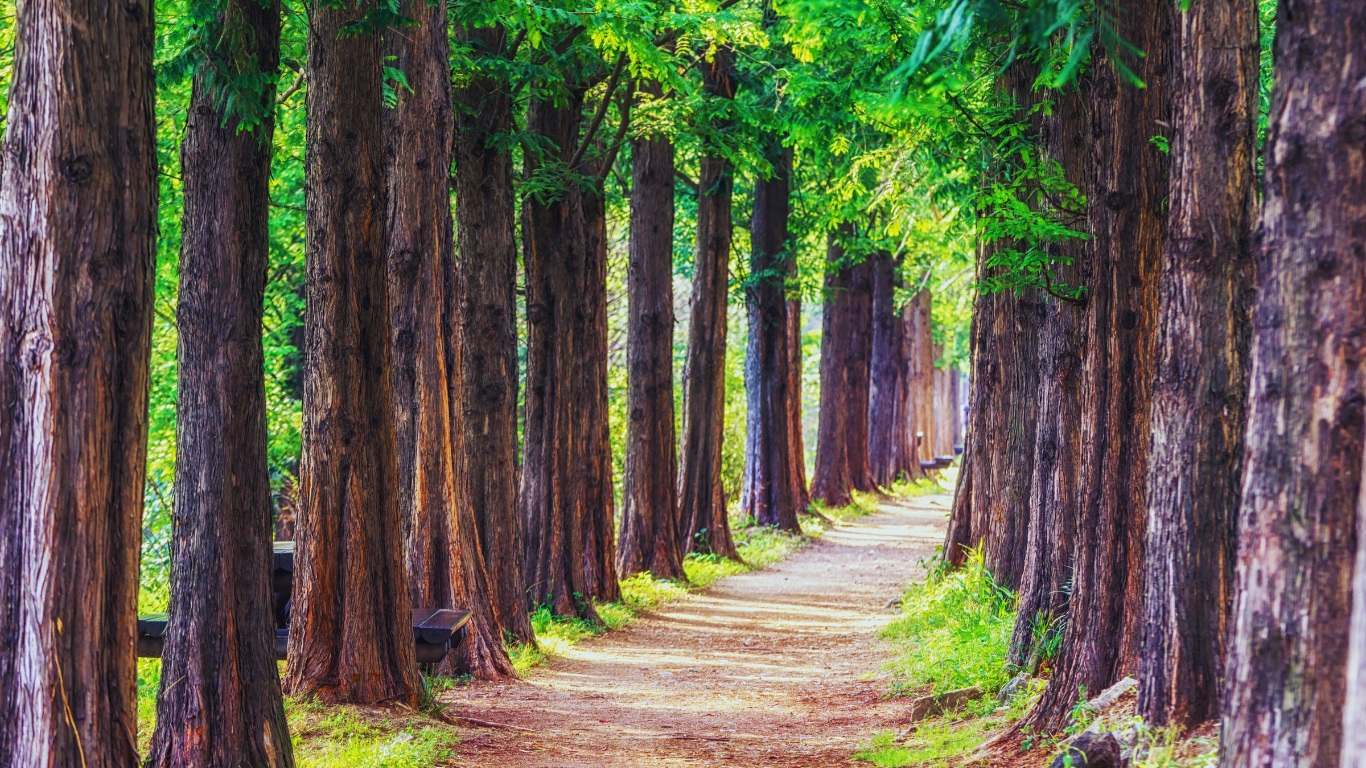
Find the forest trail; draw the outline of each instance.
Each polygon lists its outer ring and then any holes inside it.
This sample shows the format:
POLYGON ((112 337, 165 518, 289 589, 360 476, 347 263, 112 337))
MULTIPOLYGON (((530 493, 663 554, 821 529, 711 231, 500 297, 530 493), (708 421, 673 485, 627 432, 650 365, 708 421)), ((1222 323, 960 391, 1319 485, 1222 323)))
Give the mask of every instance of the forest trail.
POLYGON ((876 635, 893 613, 886 605, 920 569, 919 561, 942 543, 950 496, 938 495, 884 502, 875 514, 842 524, 782 562, 762 570, 723 579, 704 592, 660 607, 629 627, 587 641, 509 684, 474 684, 443 696, 450 713, 514 727, 473 729, 462 738, 457 764, 474 768, 689 768, 697 766, 811 768, 851 765, 850 755, 874 733, 904 726, 905 701, 885 701, 881 670, 890 650, 876 635))

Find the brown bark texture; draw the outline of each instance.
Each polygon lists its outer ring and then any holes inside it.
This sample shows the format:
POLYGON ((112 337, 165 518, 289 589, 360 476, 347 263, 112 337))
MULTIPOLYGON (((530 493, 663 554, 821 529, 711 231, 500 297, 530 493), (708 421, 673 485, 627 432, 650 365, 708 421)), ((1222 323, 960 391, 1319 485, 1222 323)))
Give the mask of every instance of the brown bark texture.
MULTIPOLYGON (((177 446, 169 621, 163 653, 156 723, 147 764, 156 767, 287 768, 294 765, 275 653, 275 624, 272 606, 272 508, 268 466, 262 322, 269 251, 269 189, 275 88, 267 87, 252 108, 261 111, 263 122, 252 131, 239 131, 237 116, 224 114, 210 97, 213 76, 207 68, 197 75, 180 154, 184 201, 177 312, 178 332, 177 446)), ((221 16, 248 24, 254 48, 237 52, 222 45, 207 52, 213 66, 230 67, 232 58, 246 59, 253 70, 270 74, 279 68, 280 5, 237 2, 221 16)))
MULTIPOLYGON (((1079 441, 1082 398, 1082 360, 1086 355, 1085 302, 1041 295, 1037 335, 1037 411, 1021 577, 1017 590, 1017 616, 1007 661, 1036 672, 1043 645, 1055 641, 1065 625, 1076 523, 1079 512, 1079 472, 1085 449, 1079 441)), ((1036 143, 1042 157, 1057 164, 1070 184, 1084 186, 1089 159, 1085 100, 1089 95, 1090 80, 1084 79, 1077 88, 1046 95, 1056 103, 1051 115, 1038 115, 1036 143)), ((1051 281, 1062 289, 1088 284, 1091 264, 1090 240, 1071 240, 1049 246, 1058 259, 1051 267, 1051 281)), ((1055 208, 1044 212, 1075 228, 1084 212, 1055 208)))
POLYGON ((909 302, 906 311, 907 322, 908 360, 907 379, 909 391, 911 433, 917 461, 930 462, 934 460, 935 423, 934 410, 934 384, 933 377, 935 356, 933 346, 931 321, 932 296, 928 288, 917 291, 909 302))
MULTIPOLYGON (((868 365, 871 354, 871 260, 850 264, 839 235, 832 231, 828 236, 821 355, 821 393, 816 460, 811 495, 829 507, 841 507, 850 503, 852 489, 867 491, 872 489, 871 470, 868 463, 868 365), (855 483, 855 465, 863 477, 855 483)), ((852 234, 851 228, 845 228, 845 234, 852 234)))
POLYGON ((1218 716, 1236 552, 1235 526, 1240 496, 1254 267, 1252 241, 1256 205, 1254 173, 1260 54, 1257 4, 1251 0, 1233 0, 1225 3, 1198 3, 1179 15, 1173 63, 1173 135, 1166 241, 1160 278, 1148 496, 1143 646, 1138 708, 1147 723, 1192 726, 1218 716))
MULTIPOLYGON (((489 595, 499 627, 521 643, 534 643, 523 571, 524 539, 518 507, 517 426, 518 379, 515 284, 517 267, 516 216, 512 155, 500 143, 514 128, 510 96, 502 80, 477 69, 465 84, 455 91, 455 185, 458 252, 460 375, 451 378, 460 388, 459 398, 452 394, 452 415, 463 409, 464 433, 460 443, 466 492, 477 528, 477 534, 488 577, 489 595)), ((507 36, 502 27, 473 28, 458 24, 456 32, 475 52, 475 60, 483 63, 506 54, 507 36)))
POLYGON ((1280 4, 1275 44, 1275 71, 1256 262, 1257 277, 1235 599, 1225 678, 1226 709, 1221 740, 1221 766, 1290 768, 1332 766, 1340 759, 1353 572, 1363 452, 1363 404, 1366 400, 1361 361, 1366 315, 1366 247, 1361 222, 1366 221, 1366 69, 1359 32, 1366 27, 1366 5, 1353 2, 1287 0, 1280 4))
POLYGON ((0 752, 0 762, 16 766, 127 768, 138 764, 134 649, 141 515, 144 489, 157 198, 154 132, 153 9, 151 1, 115 5, 67 0, 33 0, 18 7, 14 33, 21 42, 15 56, 0 182, 0 314, 0 521, 0 752))
POLYGON ((749 283, 746 287, 749 323, 746 375, 748 406, 744 477, 741 502, 742 513, 762 525, 775 526, 784 531, 799 532, 798 516, 805 489, 800 488, 790 436, 791 358, 788 348, 786 278, 788 274, 788 222, 790 207, 791 150, 781 146, 776 136, 768 136, 766 155, 773 169, 769 178, 756 178, 751 231, 752 250, 749 283))
POLYGON ((528 153, 528 176, 542 170, 565 174, 565 187, 546 199, 530 196, 524 203, 523 235, 527 288, 528 349, 526 414, 520 500, 526 535, 525 577, 533 605, 547 605, 557 614, 596 619, 592 600, 614 600, 619 594, 615 565, 610 457, 606 444, 605 381, 605 227, 601 198, 568 176, 577 169, 565 169, 578 143, 584 88, 574 85, 559 106, 540 99, 532 102, 528 116, 528 128, 546 139, 553 148, 544 159, 528 153))
POLYGON ((296 549, 286 692, 332 703, 399 703, 416 706, 419 682, 411 624, 411 600, 404 563, 403 530, 394 432, 386 261, 386 197, 381 112, 381 38, 375 34, 340 36, 355 8, 311 7, 308 46, 307 224, 304 412, 300 511, 296 549))
POLYGON ((464 608, 472 614, 463 644, 436 669, 447 674, 468 673, 483 679, 500 679, 514 674, 489 597, 488 579, 464 475, 464 410, 461 404, 460 286, 455 262, 449 185, 453 124, 446 3, 411 0, 402 11, 415 25, 385 33, 385 56, 406 75, 409 88, 401 92, 397 107, 384 112, 385 167, 387 190, 388 264, 395 438, 409 590, 415 608, 464 608))
MULTIPOLYGON (((673 359, 673 299, 674 147, 666 136, 638 138, 632 145, 633 172, 630 205, 629 259, 627 281, 628 307, 628 422, 621 529, 617 552, 617 569, 623 577, 646 571, 658 578, 685 579, 682 564, 684 546, 678 511, 678 470, 674 422, 673 359)), ((657 98, 662 94, 657 83, 646 88, 657 98)))
MULTIPOLYGON (((724 415, 724 372, 727 330, 727 308, 732 219, 733 172, 729 161, 719 154, 704 153, 700 158, 694 276, 690 300, 688 349, 682 380, 684 392, 682 449, 680 457, 679 514, 683 547, 688 552, 711 553, 730 558, 739 558, 730 531, 721 474, 724 415)), ((713 59, 699 62, 708 99, 734 99, 733 54, 727 47, 718 47, 713 59)), ((728 127, 723 120, 715 127, 722 132, 728 127)))
POLYGON ((905 341, 905 325, 895 304, 895 292, 900 264, 887 251, 879 251, 871 257, 872 286, 871 290, 870 379, 867 425, 869 463, 872 479, 877 486, 887 487, 901 475, 916 477, 919 473, 918 465, 912 468, 908 460, 911 451, 904 393, 906 376, 905 341))
MULTIPOLYGON (((794 295, 787 301, 787 346, 789 354, 789 387, 792 394, 788 399, 788 440, 793 459, 799 509, 806 510, 810 506, 811 496, 807 479, 803 427, 804 398, 802 332, 802 303, 799 296, 794 295)), ((794 260, 789 262, 789 276, 796 276, 796 264, 794 260)))
POLYGON ((1086 287, 1088 343, 1083 361, 1080 488, 1071 594, 1062 647, 1050 685, 1023 723, 1049 733, 1065 726, 1080 687, 1099 692, 1127 673, 1137 671, 1143 616, 1143 546, 1145 533, 1152 376, 1155 366, 1157 299, 1165 225, 1166 156, 1148 139, 1170 120, 1167 107, 1170 42, 1175 10, 1165 0, 1143 0, 1118 17, 1116 31, 1146 54, 1130 63, 1146 88, 1125 81, 1112 63, 1102 62, 1093 71, 1087 104, 1091 143, 1087 196, 1092 259, 1086 287))

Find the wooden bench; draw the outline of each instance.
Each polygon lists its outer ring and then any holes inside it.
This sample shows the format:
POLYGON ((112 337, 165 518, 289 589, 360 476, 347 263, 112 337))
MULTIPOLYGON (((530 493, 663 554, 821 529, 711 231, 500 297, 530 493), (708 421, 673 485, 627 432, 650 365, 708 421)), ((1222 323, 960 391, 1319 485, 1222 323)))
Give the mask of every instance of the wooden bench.
MULTIPOLYGON (((412 610, 412 624, 418 664, 436 664, 443 660, 449 652, 464 642, 471 616, 470 612, 462 610, 422 608, 412 610)), ((169 617, 164 613, 138 616, 137 656, 147 658, 160 658, 163 652, 169 617)), ((288 628, 275 628, 275 654, 277 659, 284 660, 287 656, 288 628)))
MULTIPOLYGON (((412 622, 418 662, 424 664, 435 664, 444 659, 451 649, 458 647, 464 640, 471 615, 469 611, 452 609, 421 608, 412 610, 412 622)), ((273 547, 272 588, 273 611, 276 629, 276 657, 282 660, 286 658, 295 548, 293 541, 275 541, 273 547)), ((166 614, 139 615, 137 649, 139 657, 161 657, 168 618, 166 614)))

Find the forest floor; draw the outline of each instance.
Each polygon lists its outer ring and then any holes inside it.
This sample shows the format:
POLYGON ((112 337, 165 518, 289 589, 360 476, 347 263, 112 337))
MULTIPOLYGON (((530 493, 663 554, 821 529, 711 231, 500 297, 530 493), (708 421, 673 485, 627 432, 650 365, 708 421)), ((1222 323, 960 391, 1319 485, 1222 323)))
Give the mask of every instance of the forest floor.
POLYGON ((942 540, 950 497, 939 495, 884 501, 874 514, 841 523, 789 558, 768 568, 723 579, 707 590, 657 607, 628 627, 584 641, 528 673, 523 679, 506 683, 478 683, 442 693, 447 716, 498 725, 473 728, 462 734, 456 764, 476 768, 685 768, 695 766, 814 768, 851 765, 851 757, 872 733, 905 727, 906 700, 888 699, 884 665, 892 651, 877 635, 896 611, 892 604, 942 540))

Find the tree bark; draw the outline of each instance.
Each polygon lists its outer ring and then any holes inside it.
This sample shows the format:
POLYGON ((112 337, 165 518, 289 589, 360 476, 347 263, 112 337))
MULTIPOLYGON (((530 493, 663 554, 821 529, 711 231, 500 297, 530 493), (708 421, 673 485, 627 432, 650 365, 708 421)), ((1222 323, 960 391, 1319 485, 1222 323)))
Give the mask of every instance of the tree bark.
POLYGON ((148 766, 193 768, 288 768, 294 765, 275 653, 275 624, 272 607, 272 511, 268 468, 262 321, 269 250, 269 191, 275 88, 267 86, 251 109, 263 120, 254 130, 240 130, 238 116, 224 113, 211 94, 217 76, 212 69, 245 57, 255 73, 270 74, 278 70, 281 14, 279 3, 234 2, 219 18, 219 27, 229 19, 248 25, 253 50, 231 51, 219 36, 195 82, 181 153, 184 202, 178 302, 178 387, 174 535, 172 539, 170 617, 162 659, 162 681, 148 766))
MULTIPOLYGON (((460 375, 451 379, 461 390, 451 398, 453 416, 463 409, 464 435, 461 441, 466 489, 488 577, 489 594, 498 626, 521 643, 535 643, 523 572, 524 536, 518 511, 517 422, 518 380, 515 283, 517 267, 512 155, 498 143, 514 130, 511 101, 503 80, 476 69, 466 84, 455 92, 456 207, 458 252, 460 375)), ((506 33, 502 27, 472 28, 460 24, 456 31, 481 59, 506 54, 506 33)))
POLYGON ((1165 156, 1148 140, 1158 126, 1171 123, 1167 108, 1169 47, 1174 10, 1165 0, 1144 0, 1117 17, 1117 33, 1146 53, 1130 63, 1146 88, 1125 82, 1112 64, 1095 67, 1087 103, 1091 142, 1087 192, 1092 259, 1088 267, 1086 335, 1089 340, 1083 362, 1080 488, 1072 588, 1062 648, 1050 685, 1023 724, 1050 733, 1065 725, 1081 687, 1098 692, 1137 668, 1143 617, 1143 546, 1145 531, 1152 374, 1155 369, 1157 299, 1165 221, 1163 202, 1167 192, 1165 156))
MULTIPOLYGON (((832 231, 828 236, 822 339, 821 374, 821 401, 816 463, 811 494, 829 507, 842 507, 852 502, 851 489, 868 491, 874 488, 869 461, 869 366, 871 354, 872 261, 849 264, 838 235, 832 231)), ((852 235, 852 227, 843 227, 844 235, 852 235)))
MULTIPOLYGON (((787 336, 786 341, 789 354, 789 387, 792 394, 788 399, 789 413, 788 421, 789 445, 792 454, 799 509, 805 511, 810 506, 811 498, 806 473, 803 418, 804 402, 802 331, 802 303, 799 296, 794 295, 787 301, 787 336)), ((789 264, 789 276, 796 276, 796 263, 793 259, 789 264)))
POLYGON ((381 39, 376 34, 340 35, 356 9, 317 4, 310 9, 307 159, 308 210, 306 344, 301 491, 286 686, 290 695, 314 697, 328 703, 400 703, 415 707, 419 684, 411 625, 411 599, 404 566, 402 522, 394 432, 386 263, 386 199, 381 114, 381 39))
POLYGON ((138 764, 136 733, 135 627, 141 517, 145 475, 150 344, 157 217, 156 149, 154 140, 153 5, 145 0, 115 5, 57 0, 32 0, 19 5, 14 33, 17 40, 0 186, 0 313, 0 533, 0 754, 9 766, 129 768, 138 764))
MULTIPOLYGON (((719 154, 703 153, 700 160, 694 276, 690 305, 688 353, 681 383, 684 390, 682 443, 678 500, 684 550, 739 559, 732 539, 722 484, 721 468, 724 415, 724 387, 727 326, 727 307, 732 218, 733 177, 730 162, 719 154)), ((718 47, 712 61, 700 61, 704 88, 709 99, 734 99, 733 54, 728 47, 718 47)), ((716 128, 724 131, 724 121, 716 128)))
MULTIPOLYGON (((628 426, 621 530, 616 566, 623 577, 646 571, 658 578, 683 579, 683 544, 678 509, 678 477, 675 432, 672 360, 674 323, 672 277, 674 205, 674 147, 666 136, 640 138, 632 144, 633 174, 631 194, 628 279, 628 426)), ((655 82, 646 88, 658 98, 663 91, 655 82)))
MULTIPOLYGON (((530 197, 525 201, 523 231, 527 287, 528 352, 527 397, 520 499, 526 534, 526 582, 534 605, 547 604, 555 614, 597 619, 592 599, 613 600, 619 596, 613 551, 610 452, 606 448, 605 381, 605 232, 601 198, 571 182, 553 198, 530 197)), ((528 115, 528 130, 545 138, 554 150, 545 160, 528 153, 528 176, 546 164, 566 165, 572 159, 579 136, 584 89, 574 85, 561 106, 533 100, 528 115)))
POLYGON ((391 350, 400 507, 403 513, 406 561, 410 593, 414 607, 468 609, 472 614, 464 644, 437 667, 445 674, 468 673, 483 679, 499 679, 515 675, 489 597, 488 578, 463 473, 464 410, 461 401, 460 289, 454 253, 449 181, 452 152, 452 108, 446 3, 411 0, 402 11, 416 26, 385 32, 385 56, 406 75, 410 90, 401 92, 398 107, 384 111, 391 350))
POLYGON ((1363 258, 1361 221, 1366 220, 1366 170, 1361 153, 1366 136, 1366 61, 1361 54, 1360 30, 1366 27, 1366 4, 1338 1, 1287 0, 1280 5, 1275 44, 1275 70, 1256 270, 1258 291, 1255 309, 1235 606, 1225 683, 1226 707, 1221 743, 1222 766, 1335 766, 1341 752, 1352 583, 1363 456, 1363 405, 1366 395, 1361 369, 1362 328, 1366 328, 1366 262, 1363 258))
MULTIPOLYGON (((1080 502, 1079 473, 1085 450, 1080 441, 1082 397, 1082 362, 1086 355, 1086 303, 1045 296, 1040 298, 1041 315, 1037 335, 1037 412, 1022 569, 1017 592, 1017 614, 1007 662, 1034 672, 1040 663, 1041 644, 1055 641, 1064 626, 1080 502)), ((1050 94, 1056 103, 1051 115, 1041 117, 1037 142, 1043 158, 1058 163, 1068 182, 1084 189, 1089 160, 1086 104, 1090 91, 1090 79, 1083 79, 1078 88, 1050 94)), ((1054 281, 1072 287, 1085 285, 1091 258, 1090 241, 1076 240, 1050 245, 1059 262, 1051 266, 1054 281)), ((1043 213, 1064 219, 1076 215, 1069 211, 1051 210, 1043 213)))
POLYGON ((788 348, 786 280, 788 272, 788 223, 792 150, 781 147, 776 136, 768 136, 766 155, 772 167, 771 177, 756 179, 751 230, 752 253, 747 297, 749 320, 749 336, 746 365, 746 384, 748 396, 748 423, 741 511, 761 524, 796 533, 801 531, 798 521, 804 489, 799 489, 790 437, 791 358, 788 348))
POLYGON ((923 288, 912 297, 907 309, 908 370, 907 377, 909 391, 911 434, 916 462, 932 462, 934 458, 934 389, 933 382, 934 360, 931 321, 932 296, 929 290, 923 288))
POLYGON ((1196 4, 1180 15, 1174 52, 1172 165, 1164 263, 1160 276, 1148 498, 1143 645, 1138 710, 1148 723, 1193 726, 1218 715, 1236 551, 1235 526, 1240 493, 1254 268, 1252 242, 1256 204, 1254 174, 1259 81, 1258 9, 1252 0, 1196 4))
POLYGON ((906 374, 905 343, 905 325, 895 305, 895 291, 899 266, 887 251, 879 251, 872 258, 870 384, 867 426, 870 472, 875 485, 888 487, 902 474, 913 477, 918 475, 918 464, 913 471, 906 460, 910 452, 907 416, 904 411, 905 399, 903 395, 906 374))

